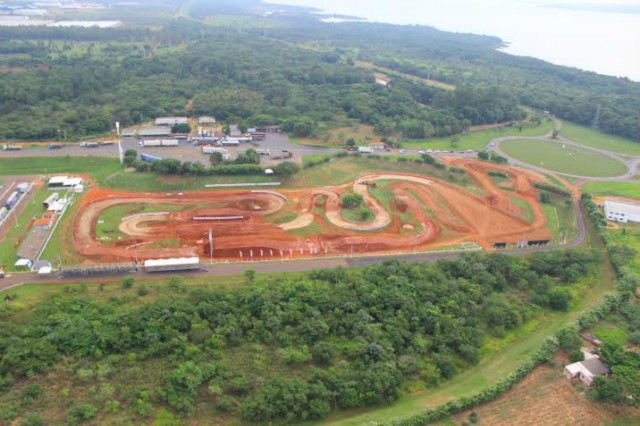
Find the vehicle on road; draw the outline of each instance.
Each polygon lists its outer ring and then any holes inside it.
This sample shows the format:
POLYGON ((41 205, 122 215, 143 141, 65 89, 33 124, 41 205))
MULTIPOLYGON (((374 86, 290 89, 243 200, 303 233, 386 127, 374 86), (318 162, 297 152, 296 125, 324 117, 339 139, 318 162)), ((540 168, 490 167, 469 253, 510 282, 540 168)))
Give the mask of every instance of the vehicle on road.
POLYGON ((6 151, 15 151, 22 150, 22 147, 18 145, 10 145, 4 144, 6 145, 3 145, 2 149, 6 151))

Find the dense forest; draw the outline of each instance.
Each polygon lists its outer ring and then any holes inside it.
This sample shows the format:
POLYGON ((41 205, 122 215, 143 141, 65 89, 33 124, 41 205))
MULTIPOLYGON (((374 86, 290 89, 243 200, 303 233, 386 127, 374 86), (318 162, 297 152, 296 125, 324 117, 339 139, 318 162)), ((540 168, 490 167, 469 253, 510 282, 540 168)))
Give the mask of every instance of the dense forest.
MULTIPOLYGON (((188 21, 177 21, 156 33, 132 29, 111 30, 112 38, 105 40, 105 30, 21 28, 6 46, 4 51, 28 54, 29 60, 13 58, 7 65, 20 68, 19 72, 0 73, 0 137, 11 139, 57 138, 64 135, 75 138, 109 131, 117 120, 125 126, 161 115, 208 114, 227 121, 243 121, 250 125, 279 124, 299 136, 312 136, 318 122, 329 122, 346 118, 377 126, 381 134, 397 131, 409 138, 445 136, 466 131, 471 125, 518 120, 525 117, 515 97, 496 86, 480 87, 464 87, 452 93, 404 80, 388 89, 375 84, 372 72, 340 61, 336 55, 295 47, 267 37, 253 37, 188 21)), ((0 39, 11 39, 14 35, 13 31, 3 30, 0 39)))
POLYGON ((533 58, 515 56, 496 50, 502 45, 498 38, 442 32, 428 27, 364 23, 345 23, 328 25, 307 20, 302 25, 293 20, 289 26, 270 30, 269 34, 273 37, 301 44, 320 46, 333 52, 412 75, 460 85, 487 86, 497 85, 517 98, 522 104, 542 110, 547 110, 559 117, 585 125, 592 125, 600 108, 598 124, 603 131, 628 137, 640 143, 640 83, 633 82, 626 78, 617 78, 557 65, 533 58))
POLYGON ((176 276, 163 286, 152 289, 125 278, 119 291, 101 300, 86 294, 87 289, 68 288, 28 313, 20 311, 20 301, 3 305, 0 314, 0 370, 4 392, 0 399, 0 419, 8 422, 42 406, 75 421, 101 416, 140 421, 152 415, 155 404, 170 406, 179 415, 228 412, 249 421, 296 420, 325 417, 335 410, 394 402, 409 379, 431 388, 478 361, 487 336, 500 337, 547 310, 566 310, 571 300, 571 284, 589 272, 593 256, 586 250, 535 254, 527 258, 473 254, 435 264, 407 264, 394 261, 360 270, 321 270, 293 278, 260 280, 250 271, 246 272, 247 285, 228 289, 184 286, 176 276), (91 387, 95 391, 78 393, 67 390, 59 402, 54 393, 62 386, 81 389, 91 387), (47 388, 48 377, 56 377, 54 389, 47 388))

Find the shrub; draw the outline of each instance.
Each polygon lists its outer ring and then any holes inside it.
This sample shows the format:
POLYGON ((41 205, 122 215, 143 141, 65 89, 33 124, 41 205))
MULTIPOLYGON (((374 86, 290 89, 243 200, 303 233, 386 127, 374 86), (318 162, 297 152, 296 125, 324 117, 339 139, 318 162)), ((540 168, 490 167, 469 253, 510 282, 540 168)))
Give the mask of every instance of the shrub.
POLYGON ((68 415, 71 419, 79 422, 92 419, 97 413, 97 408, 91 404, 85 403, 86 404, 76 405, 71 407, 68 412, 68 415))
POLYGON ((125 289, 131 289, 133 286, 135 281, 134 277, 130 276, 126 277, 122 280, 122 287, 125 289))
POLYGON ((359 207, 363 202, 363 196, 359 194, 355 194, 351 193, 350 194, 346 194, 342 196, 341 201, 342 206, 346 208, 352 208, 359 207))

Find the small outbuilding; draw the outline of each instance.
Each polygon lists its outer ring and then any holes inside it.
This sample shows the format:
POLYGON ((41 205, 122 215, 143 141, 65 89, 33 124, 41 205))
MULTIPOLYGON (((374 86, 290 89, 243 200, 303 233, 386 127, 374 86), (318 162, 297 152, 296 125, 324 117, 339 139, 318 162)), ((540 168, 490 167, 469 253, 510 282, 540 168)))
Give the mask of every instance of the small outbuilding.
POLYGON ((20 258, 15 262, 14 267, 19 270, 30 270, 33 264, 31 260, 24 258, 20 258))
POLYGON ((596 377, 605 376, 609 374, 609 368, 598 356, 594 356, 589 359, 585 359, 584 361, 578 362, 565 366, 564 373, 568 380, 579 379, 587 386, 591 386, 596 377))

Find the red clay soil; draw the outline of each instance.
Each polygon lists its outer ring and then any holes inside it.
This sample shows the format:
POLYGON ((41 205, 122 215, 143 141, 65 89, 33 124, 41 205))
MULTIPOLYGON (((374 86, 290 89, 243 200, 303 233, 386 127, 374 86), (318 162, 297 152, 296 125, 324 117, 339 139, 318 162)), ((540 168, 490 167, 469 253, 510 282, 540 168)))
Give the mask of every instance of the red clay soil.
POLYGON ((181 196, 160 194, 115 192, 94 188, 86 193, 73 219, 73 248, 89 262, 110 262, 122 260, 192 256, 209 257, 209 228, 214 232, 214 259, 262 259, 316 255, 419 250, 470 242, 489 248, 495 243, 513 243, 523 240, 542 240, 551 238, 544 214, 537 200, 533 183, 546 179, 533 172, 470 160, 459 159, 450 163, 464 169, 485 195, 479 195, 458 186, 425 176, 395 173, 374 173, 363 176, 351 185, 300 190, 264 191, 225 191, 185 193, 181 196), (102 244, 96 237, 96 223, 102 212, 116 205, 141 204, 183 205, 182 211, 129 216, 122 219, 119 228, 127 236, 113 245, 102 244), (350 222, 341 217, 339 196, 352 191, 362 194, 374 215, 372 221, 360 223, 350 222), (360 181, 385 180, 397 200, 402 200, 403 217, 411 216, 411 223, 402 221, 394 201, 388 212, 360 181), (507 191, 496 186, 487 174, 488 170, 501 170, 512 179, 513 191, 507 191), (297 218, 288 223, 277 225, 270 222, 284 207, 299 214, 297 218), (511 201, 514 196, 531 205, 534 219, 531 223, 524 219, 524 210, 511 201), (155 248, 160 241, 172 240, 177 247, 155 248))

